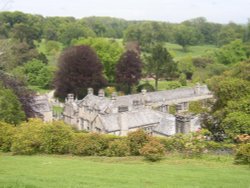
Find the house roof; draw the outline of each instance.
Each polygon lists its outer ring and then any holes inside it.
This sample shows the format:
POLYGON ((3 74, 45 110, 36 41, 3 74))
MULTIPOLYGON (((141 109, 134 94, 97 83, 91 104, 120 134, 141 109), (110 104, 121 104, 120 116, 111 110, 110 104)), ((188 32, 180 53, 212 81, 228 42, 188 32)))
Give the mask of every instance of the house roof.
POLYGON ((49 112, 52 110, 51 107, 50 103, 49 105, 48 97, 45 95, 38 95, 36 96, 35 96, 33 101, 32 108, 34 111, 38 113, 49 112))
MULTIPOLYGON (((129 111, 121 113, 110 114, 106 115, 97 115, 100 120, 104 128, 107 132, 112 132, 119 131, 122 129, 128 130, 134 128, 153 125, 156 127, 164 120, 162 119, 167 119, 163 122, 165 122, 175 121, 175 117, 172 115, 159 112, 148 109, 140 109, 142 110, 134 111, 129 111)), ((159 129, 159 131, 163 131, 161 130, 159 129)))
POLYGON ((145 104, 146 102, 153 103, 160 103, 164 102, 166 104, 171 104, 186 101, 186 102, 192 99, 194 100, 198 99, 211 98, 212 96, 211 92, 208 89, 206 85, 202 85, 204 86, 199 86, 199 92, 200 93, 196 92, 195 88, 190 87, 188 88, 181 88, 170 90, 152 92, 148 92, 144 94, 141 93, 137 94, 128 95, 122 96, 118 96, 117 95, 116 100, 112 100, 109 98, 96 96, 92 94, 87 95, 87 96, 78 103, 81 105, 85 105, 94 108, 99 111, 104 112, 108 106, 110 108, 115 108, 121 106, 132 106, 134 101, 138 101, 140 105, 141 104, 145 104))

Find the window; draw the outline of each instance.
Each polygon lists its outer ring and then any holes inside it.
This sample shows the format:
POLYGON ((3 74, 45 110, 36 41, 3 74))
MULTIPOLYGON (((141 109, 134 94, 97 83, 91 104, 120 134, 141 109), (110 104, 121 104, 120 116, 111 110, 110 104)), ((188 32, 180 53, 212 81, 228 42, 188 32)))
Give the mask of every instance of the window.
POLYGON ((128 106, 119 106, 118 108, 118 112, 124 112, 128 111, 128 106))

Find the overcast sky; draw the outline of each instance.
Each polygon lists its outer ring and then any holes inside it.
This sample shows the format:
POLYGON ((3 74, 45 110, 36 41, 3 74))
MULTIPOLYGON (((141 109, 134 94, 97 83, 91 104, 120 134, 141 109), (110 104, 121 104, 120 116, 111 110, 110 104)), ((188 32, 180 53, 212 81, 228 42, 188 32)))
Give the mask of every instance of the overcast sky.
POLYGON ((197 17, 206 17, 208 21, 223 23, 227 23, 231 21, 238 23, 246 23, 250 15, 250 0, 6 0, 0 0, 2 10, 8 10, 12 11, 17 10, 28 13, 39 14, 46 16, 73 16, 77 18, 92 16, 108 16, 122 18, 129 20, 156 20, 174 22, 178 22, 197 17), (7 1, 10 3, 6 5, 7 1))

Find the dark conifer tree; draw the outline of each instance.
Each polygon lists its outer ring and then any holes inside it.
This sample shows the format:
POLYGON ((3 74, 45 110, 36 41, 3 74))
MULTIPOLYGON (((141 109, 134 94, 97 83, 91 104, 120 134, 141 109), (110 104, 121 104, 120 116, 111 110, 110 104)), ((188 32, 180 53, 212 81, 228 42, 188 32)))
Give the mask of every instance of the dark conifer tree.
POLYGON ((87 92, 87 87, 92 87, 96 93, 100 88, 105 87, 106 81, 103 75, 103 67, 99 59, 94 51, 88 46, 74 46, 69 48, 64 51, 59 59, 59 69, 56 74, 55 79, 55 96, 59 97, 60 99, 64 99, 68 93, 74 93, 77 97, 82 98, 87 92))
POLYGON ((142 63, 140 58, 138 54, 134 51, 126 51, 121 57, 116 67, 116 81, 119 86, 121 86, 121 87, 125 93, 131 93, 132 86, 133 86, 139 83, 140 78, 141 80, 142 72, 142 63))

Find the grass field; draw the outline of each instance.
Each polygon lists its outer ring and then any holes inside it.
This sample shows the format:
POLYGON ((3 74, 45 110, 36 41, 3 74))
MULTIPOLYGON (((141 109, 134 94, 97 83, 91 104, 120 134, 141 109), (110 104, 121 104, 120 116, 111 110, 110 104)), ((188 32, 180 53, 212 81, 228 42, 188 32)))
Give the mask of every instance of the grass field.
POLYGON ((171 53, 176 60, 180 59, 181 58, 189 56, 194 57, 199 57, 205 55, 206 53, 211 52, 217 49, 219 49, 213 45, 208 45, 190 46, 188 47, 188 51, 186 52, 184 52, 181 46, 177 44, 170 43, 166 43, 165 46, 171 53))
POLYGON ((177 188, 181 187, 188 188, 225 188, 250 188, 250 170, 248 166, 237 166, 232 164, 232 156, 227 156, 220 157, 216 156, 210 156, 205 159, 183 159, 177 156, 169 156, 162 161, 156 163, 152 163, 144 161, 140 158, 133 157, 127 158, 86 157, 58 156, 12 156, 9 154, 0 154, 0 187, 17 188, 37 188, 39 187, 52 188, 116 188, 177 188))

